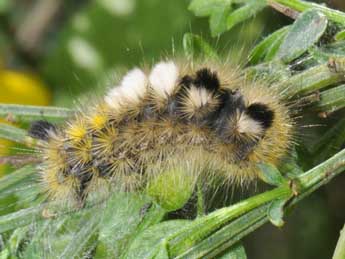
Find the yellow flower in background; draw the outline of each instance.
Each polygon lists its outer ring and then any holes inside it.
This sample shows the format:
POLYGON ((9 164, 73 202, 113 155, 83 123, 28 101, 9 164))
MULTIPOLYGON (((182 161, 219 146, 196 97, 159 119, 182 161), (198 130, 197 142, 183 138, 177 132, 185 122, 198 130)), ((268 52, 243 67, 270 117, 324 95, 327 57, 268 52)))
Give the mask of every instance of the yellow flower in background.
POLYGON ((30 74, 7 70, 0 70, 0 90, 1 88, 0 97, 0 103, 12 103, 34 105, 48 105, 51 97, 50 93, 43 83, 39 79, 34 76, 30 74))
MULTIPOLYGON (((51 95, 47 88, 43 83, 43 82, 33 75, 31 74, 19 72, 8 70, 0 70, 0 103, 26 104, 29 105, 48 105, 51 99, 51 95)), ((10 147, 14 144, 9 141, 4 140, 0 140, 0 156, 6 155, 10 152, 10 147)), ((0 165, 0 175, 4 174, 5 167, 4 165, 0 165)), ((5 122, 3 119, 1 122, 5 122)))

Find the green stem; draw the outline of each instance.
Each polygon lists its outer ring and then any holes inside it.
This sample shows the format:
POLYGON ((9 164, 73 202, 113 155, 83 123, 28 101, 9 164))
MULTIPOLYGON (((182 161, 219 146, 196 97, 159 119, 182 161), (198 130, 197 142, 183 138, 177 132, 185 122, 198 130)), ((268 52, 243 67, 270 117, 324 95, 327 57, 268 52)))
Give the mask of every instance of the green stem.
POLYGON ((321 111, 331 113, 345 107, 345 85, 341 85, 336 87, 335 87, 321 93, 320 96, 320 101, 315 104, 315 109, 321 111))
POLYGON ((280 83, 275 86, 281 94, 283 98, 289 99, 295 96, 298 96, 310 93, 316 91, 333 84, 338 83, 344 80, 344 77, 342 73, 338 73, 332 72, 326 64, 322 64, 311 68, 303 72, 293 76, 288 80, 284 82, 280 83))
POLYGON ((219 230, 213 234, 192 247, 184 253, 180 254, 176 258, 180 259, 197 258, 216 258, 220 254, 236 243, 242 238, 269 220, 265 216, 267 212, 269 204, 267 204, 260 207, 249 212, 243 216, 235 220, 223 227, 219 230), (231 237, 229 238, 230 234, 231 232, 231 237))
POLYGON ((292 9, 296 11, 302 12, 309 9, 315 9, 321 12, 325 15, 326 15, 328 19, 335 22, 340 24, 345 25, 345 14, 342 12, 332 9, 326 7, 319 4, 308 2, 297 0, 267 0, 268 4, 274 3, 278 3, 279 4, 292 9))
POLYGON ((169 245, 171 254, 175 256, 181 254, 192 246, 200 242, 217 229, 221 227, 233 219, 238 217, 245 213, 266 203, 275 199, 286 198, 291 195, 291 191, 288 185, 284 184, 278 188, 272 190, 258 195, 253 197, 227 208, 220 209, 212 213, 207 216, 200 218, 196 220, 185 228, 171 236, 170 235, 169 245))
POLYGON ((332 259, 344 259, 345 257, 345 224, 342 230, 341 230, 339 239, 333 256, 332 259))
MULTIPOLYGON (((204 217, 198 219, 183 229, 168 237, 171 257, 184 258, 191 258, 191 255, 195 255, 200 253, 205 254, 213 251, 221 246, 229 247, 236 242, 243 236, 242 232, 249 233, 268 221, 266 213, 267 210, 265 206, 271 202, 278 199, 287 199, 292 196, 292 191, 288 184, 288 182, 274 189, 253 197, 227 208, 220 209, 204 217), (248 217, 256 208, 265 207, 258 215, 258 221, 245 221, 244 225, 239 225, 243 228, 237 231, 229 232, 227 237, 222 234, 222 229, 228 227, 233 223, 232 220, 244 214, 239 220, 243 217, 248 217), (207 246, 207 252, 204 248, 203 243, 205 239, 208 240, 209 246, 207 246)), ((331 158, 296 178, 295 182, 299 184, 299 188, 298 192, 290 206, 304 198, 344 170, 345 162, 345 149, 331 158)), ((202 257, 192 257, 195 258, 204 258, 202 257)))
POLYGON ((47 119, 52 120, 61 120, 65 119, 69 117, 73 114, 72 110, 65 108, 55 107, 35 106, 27 105, 5 104, 0 104, 0 117, 4 117, 13 116, 15 120, 23 120, 27 121, 47 119))

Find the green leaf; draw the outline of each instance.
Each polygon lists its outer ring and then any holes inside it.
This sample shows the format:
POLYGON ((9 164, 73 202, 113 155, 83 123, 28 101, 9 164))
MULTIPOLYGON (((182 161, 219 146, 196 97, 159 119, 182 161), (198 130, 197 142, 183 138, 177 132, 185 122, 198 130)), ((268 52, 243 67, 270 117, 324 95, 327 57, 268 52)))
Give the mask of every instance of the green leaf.
POLYGON ((126 255, 121 258, 126 259, 131 259, 131 258, 135 259, 139 258, 144 259, 159 258, 155 256, 165 254, 166 249, 166 240, 169 236, 190 223, 190 221, 186 220, 171 220, 155 225, 138 235, 131 245, 126 255))
POLYGON ((13 116, 17 120, 29 121, 46 119, 47 120, 61 120, 65 119, 69 117, 73 114, 72 110, 65 108, 57 107, 35 106, 27 105, 5 104, 0 104, 0 117, 13 116))
POLYGON ((218 60, 219 58, 216 52, 211 45, 202 39, 202 37, 195 35, 191 33, 185 33, 183 39, 183 47, 185 55, 189 58, 192 59, 198 56, 201 56, 205 58, 209 58, 213 59, 218 60))
POLYGON ((117 259, 120 255, 125 253, 128 246, 135 238, 140 233, 149 227, 161 221, 165 213, 164 210, 155 204, 152 204, 152 200, 146 196, 133 193, 114 192, 108 200, 103 210, 103 214, 101 222, 99 226, 99 240, 102 244, 101 248, 96 247, 101 255, 102 247, 109 256, 113 254, 117 259), (118 233, 115 236, 114 233, 118 233))
POLYGON ((25 226, 30 224, 38 219, 42 218, 42 216, 43 206, 37 206, 29 208, 20 210, 6 215, 0 216, 0 233, 6 232, 6 231, 20 227, 25 226))
POLYGON ((315 10, 308 10, 300 15, 293 25, 279 49, 277 56, 282 59, 286 64, 297 58, 308 50, 311 46, 317 42, 326 30, 328 21, 325 15, 315 10))
POLYGON ((27 236, 29 231, 29 229, 26 225, 26 227, 20 228, 15 229, 11 235, 9 241, 8 239, 8 244, 9 250, 11 253, 12 254, 18 254, 16 253, 20 252, 20 245, 24 240, 27 236))
POLYGON ((250 18, 263 9, 266 5, 266 1, 260 0, 256 0, 254 1, 250 1, 246 4, 238 9, 237 9, 228 16, 227 21, 227 30, 229 30, 239 23, 240 23, 250 18))
POLYGON ((232 0, 192 0, 188 8, 190 10, 197 16, 210 16, 214 11, 215 10, 219 10, 226 7, 231 7, 231 4, 232 0))
POLYGON ((278 47, 279 49, 280 44, 278 44, 281 40, 287 33, 290 27, 291 26, 285 26, 271 34, 263 40, 258 44, 254 48, 249 55, 249 62, 252 64, 256 64, 265 59, 266 56, 266 61, 272 60, 273 56, 273 52, 272 47, 276 53, 277 49, 278 47), (270 58, 267 58, 267 53, 270 52, 270 58))
POLYGON ((258 166, 260 170, 259 173, 259 177, 265 182, 271 185, 279 186, 280 185, 286 182, 286 181, 277 168, 272 165, 266 164, 261 164, 261 162, 258 166))
POLYGON ((162 246, 162 249, 160 249, 156 256, 153 258, 158 259, 168 259, 170 258, 169 255, 167 246, 162 246))
MULTIPOLYGON (((264 59, 265 63, 266 62, 273 60, 276 56, 282 43, 284 40, 290 28, 290 26, 286 26, 288 27, 286 31, 280 35, 273 41, 271 45, 267 50, 266 55, 264 59)), ((285 26, 284 28, 286 28, 285 26)))
POLYGON ((12 1, 8 0, 0 0, 0 14, 4 14, 10 10, 14 3, 12 1))
POLYGON ((225 253, 217 259, 247 259, 247 258, 246 254, 245 249, 242 244, 238 243, 229 249, 229 251, 225 253))
POLYGON ((340 41, 345 40, 345 30, 343 30, 339 32, 334 36, 335 40, 340 41))
POLYGON ((10 256, 10 252, 7 248, 3 250, 0 252, 0 259, 12 259, 10 256))
POLYGON ((228 6, 221 7, 214 10, 211 15, 209 21, 210 25, 211 35, 214 37, 226 31, 227 29, 227 18, 231 11, 231 7, 230 5, 226 5, 228 6))
POLYGON ((24 130, 4 123, 0 123, 0 140, 1 138, 13 141, 18 143, 25 144, 31 144, 35 142, 34 139, 33 139, 28 136, 27 137, 27 132, 24 130))
POLYGON ((284 224, 283 215, 284 217, 284 205, 286 204, 286 200, 284 199, 282 200, 278 200, 271 202, 270 206, 269 206, 267 214, 269 219, 272 224, 278 227, 282 227, 284 224))
POLYGON ((78 255, 85 249, 88 242, 92 237, 98 225, 99 221, 99 217, 98 217, 100 214, 95 213, 93 217, 89 220, 88 219, 87 224, 83 224, 83 225, 77 233, 74 233, 73 238, 67 245, 62 253, 59 257, 60 258, 77 258, 78 255))
POLYGON ((5 191, 9 188, 19 183, 23 180, 35 174, 37 172, 36 171, 35 167, 31 165, 27 165, 1 178, 0 179, 0 193, 4 192, 5 191))

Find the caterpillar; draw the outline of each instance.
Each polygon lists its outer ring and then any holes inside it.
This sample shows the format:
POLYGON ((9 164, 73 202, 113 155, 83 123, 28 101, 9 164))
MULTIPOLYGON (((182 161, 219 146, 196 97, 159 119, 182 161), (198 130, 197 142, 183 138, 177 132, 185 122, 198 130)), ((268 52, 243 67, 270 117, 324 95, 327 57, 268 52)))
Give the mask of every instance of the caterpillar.
POLYGON ((212 179, 213 175, 231 184, 241 184, 252 181, 258 177, 257 163, 267 163, 278 165, 280 161, 287 153, 291 144, 293 121, 289 113, 289 107, 280 100, 279 92, 262 81, 245 78, 239 70, 230 65, 207 62, 178 62, 170 60, 164 60, 154 65, 150 71, 134 68, 125 75, 119 85, 110 89, 102 99, 92 101, 86 105, 63 125, 57 126, 45 121, 34 122, 29 131, 29 135, 39 140, 38 150, 42 161, 39 166, 40 178, 43 188, 52 200, 72 200, 82 205, 92 193, 121 186, 124 190, 134 190, 143 188, 163 172, 177 172, 193 179, 190 184, 194 185, 198 178, 212 179))

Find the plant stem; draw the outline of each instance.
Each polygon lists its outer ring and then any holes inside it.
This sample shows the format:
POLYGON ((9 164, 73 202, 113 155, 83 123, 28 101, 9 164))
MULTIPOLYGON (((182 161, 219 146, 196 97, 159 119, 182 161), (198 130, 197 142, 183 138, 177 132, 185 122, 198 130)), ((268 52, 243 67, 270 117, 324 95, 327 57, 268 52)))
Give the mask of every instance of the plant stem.
MULTIPOLYGON (((298 185, 299 189, 296 196, 292 196, 294 193, 287 182, 276 188, 243 201, 230 207, 218 210, 204 217, 198 219, 168 238, 170 253, 173 257, 182 258, 190 258, 195 255, 201 253, 204 255, 219 248, 219 246, 229 247, 243 237, 243 232, 248 233, 254 230, 263 224, 268 221, 267 210, 266 205, 275 200, 282 199, 289 199, 289 197, 294 197, 293 202, 289 204, 291 206, 304 198, 344 170, 345 162, 345 149, 326 161, 303 174, 299 176, 294 180, 298 185), (232 225, 232 232, 229 232, 227 236, 224 236, 221 231, 225 228, 230 227, 232 220, 242 215, 238 220, 244 217, 248 217, 255 210, 264 206, 266 209, 260 210, 259 214, 256 214, 258 221, 245 221, 239 224, 232 225), (207 239, 209 244, 206 251, 203 244, 207 239)), ((200 257, 193 257, 194 258, 202 258, 200 257)))
POLYGON ((310 2, 306 2, 298 0, 269 0, 267 1, 269 5, 274 5, 272 4, 277 3, 284 6, 292 9, 296 11, 302 12, 306 10, 314 8, 315 9, 321 12, 327 16, 330 20, 345 26, 345 14, 342 12, 332 9, 326 7, 319 4, 312 3, 310 2))
POLYGON ((29 121, 36 120, 48 119, 53 120, 62 120, 67 118, 73 114, 72 110, 65 108, 54 107, 36 106, 26 105, 6 104, 0 104, 0 117, 14 116, 14 119, 29 121))
POLYGON ((334 254, 332 258, 335 259, 344 259, 345 257, 345 224, 343 228, 340 232, 340 236, 337 244, 336 247, 334 254))
POLYGON ((345 85, 341 85, 336 87, 335 87, 321 93, 320 94, 320 101, 317 102, 314 106, 316 110, 325 112, 330 113, 331 113, 345 107, 345 85))
POLYGON ((333 84, 338 83, 344 80, 344 75, 341 73, 332 72, 329 68, 327 64, 323 64, 311 68, 306 71, 293 76, 288 80, 284 82, 277 84, 276 86, 279 92, 281 93, 283 98, 288 99, 293 97, 302 95, 310 93, 321 89, 325 87, 333 84))

